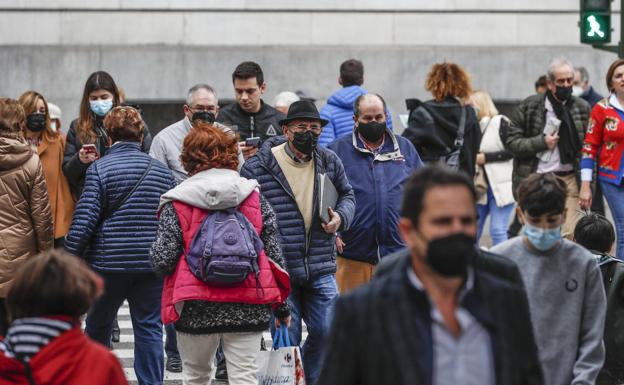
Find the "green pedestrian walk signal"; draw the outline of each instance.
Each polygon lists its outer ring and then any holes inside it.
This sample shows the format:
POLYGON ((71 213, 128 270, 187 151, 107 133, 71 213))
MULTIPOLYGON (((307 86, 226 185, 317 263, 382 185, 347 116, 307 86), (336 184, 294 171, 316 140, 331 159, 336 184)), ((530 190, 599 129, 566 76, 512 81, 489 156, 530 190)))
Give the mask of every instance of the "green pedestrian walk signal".
POLYGON ((581 43, 590 44, 605 44, 611 42, 611 0, 581 0, 580 9, 580 14, 581 18, 580 23, 580 37, 581 43))

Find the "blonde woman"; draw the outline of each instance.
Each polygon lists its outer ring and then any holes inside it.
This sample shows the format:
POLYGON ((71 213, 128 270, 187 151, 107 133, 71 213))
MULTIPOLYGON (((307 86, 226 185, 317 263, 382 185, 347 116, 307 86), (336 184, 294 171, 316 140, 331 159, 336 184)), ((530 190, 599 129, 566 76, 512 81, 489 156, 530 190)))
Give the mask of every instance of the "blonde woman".
POLYGON ((24 110, 26 117, 26 128, 24 135, 40 159, 47 186, 54 226, 54 247, 62 247, 64 238, 70 226, 75 205, 75 201, 73 197, 67 180, 62 170, 63 157, 65 148, 65 140, 58 130, 52 130, 48 104, 42 95, 34 91, 28 91, 20 96, 19 101, 24 110))
POLYGON ((477 170, 477 175, 481 174, 484 178, 478 179, 488 191, 479 199, 477 207, 479 216, 477 242, 481 236, 486 218, 490 215, 490 233, 493 246, 508 239, 507 231, 510 216, 514 206, 514 199, 512 191, 513 154, 505 148, 503 144, 506 139, 509 122, 508 118, 499 114, 489 94, 485 91, 477 90, 471 96, 471 101, 477 112, 482 138, 476 158, 477 170))

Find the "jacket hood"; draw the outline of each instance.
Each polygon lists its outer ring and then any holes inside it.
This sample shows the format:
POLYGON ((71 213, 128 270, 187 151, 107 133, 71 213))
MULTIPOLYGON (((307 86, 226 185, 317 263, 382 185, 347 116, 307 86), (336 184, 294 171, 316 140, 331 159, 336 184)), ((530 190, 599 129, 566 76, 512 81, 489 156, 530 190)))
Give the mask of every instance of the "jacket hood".
POLYGON ((20 166, 30 159, 33 154, 31 146, 20 139, 2 136, 0 136, 0 171, 9 170, 20 166))
POLYGON ((180 183, 179 185, 162 195, 160 200, 159 209, 165 204, 172 201, 179 201, 201 209, 214 210, 218 210, 235 207, 241 204, 258 186, 258 181, 240 177, 237 171, 222 169, 210 169, 198 173, 180 183))
POLYGON ((360 86, 348 86, 350 87, 345 87, 337 91, 329 97, 327 103, 344 109, 353 110, 353 104, 356 98, 361 95, 367 93, 365 89, 360 86))

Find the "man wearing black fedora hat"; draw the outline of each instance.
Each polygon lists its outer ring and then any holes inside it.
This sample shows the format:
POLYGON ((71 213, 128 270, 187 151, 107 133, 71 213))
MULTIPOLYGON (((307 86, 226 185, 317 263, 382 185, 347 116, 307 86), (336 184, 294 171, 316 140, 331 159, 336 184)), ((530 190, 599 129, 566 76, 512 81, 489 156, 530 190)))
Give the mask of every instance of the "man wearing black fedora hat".
POLYGON ((260 183, 262 193, 270 202, 276 213, 287 268, 291 278, 292 290, 289 299, 292 317, 290 328, 291 342, 298 345, 301 341, 301 324, 302 318, 308 327, 308 337, 303 348, 303 361, 307 385, 314 385, 319 374, 323 356, 323 343, 329 329, 333 307, 338 292, 335 278, 336 266, 336 251, 335 242, 336 232, 348 229, 355 211, 355 200, 353 191, 347 179, 342 163, 335 153, 316 145, 322 129, 327 121, 321 118, 315 105, 309 101, 298 101, 290 105, 287 117, 279 122, 285 135, 268 139, 255 156, 248 159, 241 170, 241 176, 256 180, 260 183), (320 216, 319 187, 321 179, 330 180, 339 195, 335 207, 328 209, 329 219, 325 224, 320 216))

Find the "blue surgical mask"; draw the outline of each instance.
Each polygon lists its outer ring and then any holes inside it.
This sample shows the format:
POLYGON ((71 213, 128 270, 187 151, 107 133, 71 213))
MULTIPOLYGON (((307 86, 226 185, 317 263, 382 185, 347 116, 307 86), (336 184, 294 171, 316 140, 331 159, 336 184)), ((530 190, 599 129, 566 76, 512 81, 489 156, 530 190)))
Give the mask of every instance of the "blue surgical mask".
POLYGON ((102 117, 106 115, 112 108, 113 104, 113 100, 111 99, 106 99, 102 100, 93 100, 89 102, 91 111, 92 111, 98 116, 102 117))
POLYGON ((561 228, 562 227, 558 227, 550 229, 545 229, 532 225, 525 221, 523 233, 527 236, 529 242, 537 249, 541 251, 546 251, 554 247, 557 242, 562 239, 561 228))

